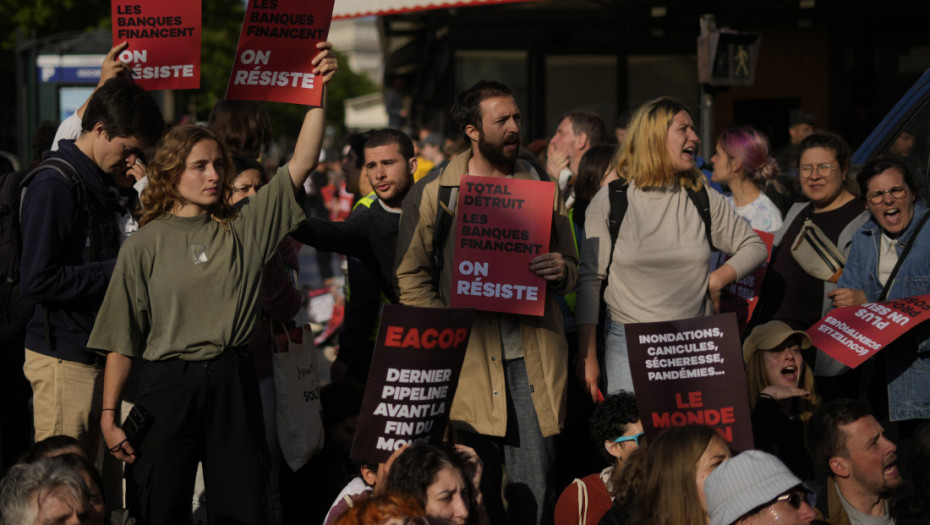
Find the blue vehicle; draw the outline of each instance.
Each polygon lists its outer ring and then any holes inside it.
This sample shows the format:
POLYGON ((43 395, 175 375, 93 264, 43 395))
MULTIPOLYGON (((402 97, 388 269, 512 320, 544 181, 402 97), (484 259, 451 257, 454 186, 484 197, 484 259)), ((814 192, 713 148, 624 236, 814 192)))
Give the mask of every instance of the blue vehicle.
POLYGON ((913 174, 918 195, 926 202, 930 202, 930 184, 927 179, 930 168, 930 70, 927 70, 920 78, 905 94, 859 147, 852 157, 852 166, 856 169, 871 159, 881 154, 894 156, 905 162, 913 174))

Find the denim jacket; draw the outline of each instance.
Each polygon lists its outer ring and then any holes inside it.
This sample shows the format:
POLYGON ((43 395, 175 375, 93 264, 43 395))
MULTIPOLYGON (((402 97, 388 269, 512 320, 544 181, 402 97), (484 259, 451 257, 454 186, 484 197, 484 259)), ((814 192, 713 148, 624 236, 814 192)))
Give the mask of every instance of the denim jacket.
MULTIPOLYGON (((890 419, 894 421, 907 419, 930 418, 930 327, 918 326, 901 337, 896 343, 885 350, 887 359, 889 410, 890 419)), ((870 218, 857 232, 853 241, 845 270, 838 282, 838 287, 862 290, 869 302, 878 301, 883 288, 878 279, 878 255, 880 251, 882 230, 874 218, 870 218)), ((925 224, 895 277, 886 300, 921 295, 930 293, 930 224, 925 224)), ((930 212, 922 202, 916 201, 912 221, 899 238, 896 248, 899 255, 915 231, 923 216, 930 212)))

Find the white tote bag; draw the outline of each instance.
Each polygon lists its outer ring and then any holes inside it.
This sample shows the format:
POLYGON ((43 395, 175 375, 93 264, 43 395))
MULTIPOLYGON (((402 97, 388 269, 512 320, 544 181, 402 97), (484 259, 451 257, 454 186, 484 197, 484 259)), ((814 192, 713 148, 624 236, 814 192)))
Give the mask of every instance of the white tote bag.
POLYGON ((324 433, 315 347, 309 324, 289 330, 285 333, 276 335, 277 351, 272 356, 272 362, 276 396, 276 423, 280 448, 289 467, 295 472, 324 446, 324 433))

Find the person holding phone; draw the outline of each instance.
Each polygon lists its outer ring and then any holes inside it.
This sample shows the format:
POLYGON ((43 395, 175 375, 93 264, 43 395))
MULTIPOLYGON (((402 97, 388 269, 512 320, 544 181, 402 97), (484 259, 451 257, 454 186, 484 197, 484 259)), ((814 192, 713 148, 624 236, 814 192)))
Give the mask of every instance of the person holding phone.
MULTIPOLYGON (((229 201, 235 171, 225 146, 210 129, 194 125, 175 126, 162 140, 148 169, 150 184, 143 194, 142 227, 123 246, 88 346, 107 352, 101 426, 108 448, 115 457, 127 463, 128 508, 139 519, 151 525, 183 523, 189 520, 197 461, 203 461, 209 522, 263 523, 267 515, 264 503, 267 459, 257 381, 247 346, 258 318, 263 266, 274 254, 280 240, 306 217, 295 197, 318 162, 325 120, 323 106, 308 109, 291 160, 247 203, 236 208, 229 201), (151 422, 143 441, 132 443, 118 423, 118 406, 133 358, 142 361, 137 405, 146 408, 151 422)), ((329 43, 321 43, 312 62, 317 78, 327 85, 338 67, 329 43)))

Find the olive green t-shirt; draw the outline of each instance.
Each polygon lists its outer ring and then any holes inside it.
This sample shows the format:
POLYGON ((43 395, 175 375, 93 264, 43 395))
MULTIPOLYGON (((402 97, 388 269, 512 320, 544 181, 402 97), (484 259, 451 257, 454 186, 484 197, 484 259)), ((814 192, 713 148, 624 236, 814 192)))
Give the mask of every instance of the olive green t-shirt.
POLYGON ((288 169, 281 167, 271 181, 241 207, 239 214, 226 229, 207 214, 192 218, 182 218, 170 214, 152 221, 126 240, 120 250, 114 272, 87 346, 93 349, 115 352, 152 361, 174 358, 197 361, 213 358, 227 348, 244 345, 249 341, 259 314, 263 267, 285 235, 306 218, 296 200, 288 169))

